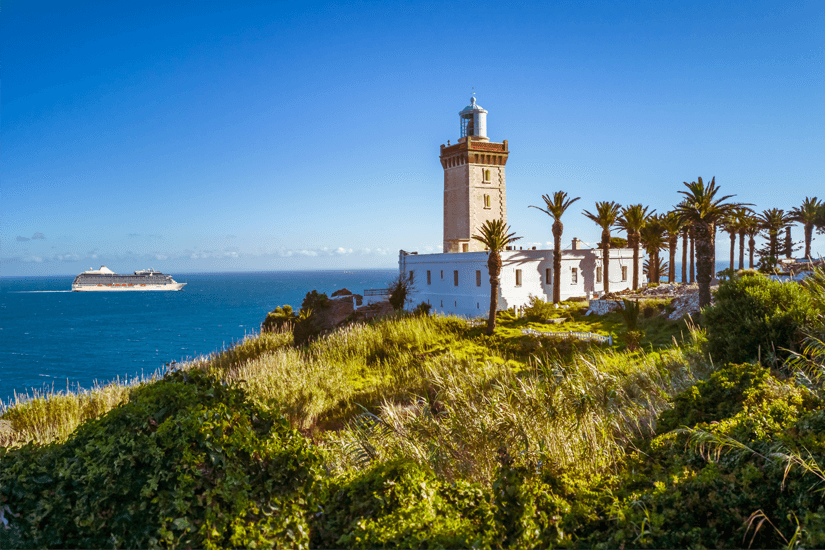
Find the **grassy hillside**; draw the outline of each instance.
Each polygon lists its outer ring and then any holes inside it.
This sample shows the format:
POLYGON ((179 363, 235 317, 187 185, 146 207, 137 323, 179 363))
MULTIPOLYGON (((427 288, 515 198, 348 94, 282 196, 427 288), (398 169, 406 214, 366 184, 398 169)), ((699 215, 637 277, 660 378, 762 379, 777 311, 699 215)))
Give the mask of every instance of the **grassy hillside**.
MULTIPOLYGON (((822 498, 823 414, 814 352, 790 362, 727 364, 709 356, 705 328, 664 319, 665 304, 651 304, 639 325, 644 334, 640 351, 526 336, 521 329, 610 333, 618 343, 624 330, 620 314, 586 317, 580 303, 530 312, 521 319, 504 313, 494 336, 458 318, 398 316, 338 330, 300 348, 293 345, 290 331, 252 337, 223 352, 185 365, 160 379, 104 387, 81 395, 45 396, 11 406, 0 418, 0 506, 7 506, 11 529, 0 529, 0 542, 38 546, 241 546, 273 544, 300 547, 582 547, 743 546, 743 536, 756 547, 825 542, 825 503, 822 498), (565 323, 545 323, 549 317, 565 317, 565 323)), ((816 315, 800 318, 797 350, 816 341, 816 315)), ((806 305, 824 309, 821 294, 806 305)))

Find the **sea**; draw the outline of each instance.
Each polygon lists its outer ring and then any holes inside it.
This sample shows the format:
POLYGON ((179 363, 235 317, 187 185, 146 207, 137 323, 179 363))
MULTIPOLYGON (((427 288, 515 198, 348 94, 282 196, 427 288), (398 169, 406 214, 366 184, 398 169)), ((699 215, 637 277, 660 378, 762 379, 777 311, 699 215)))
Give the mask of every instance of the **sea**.
POLYGON ((344 288, 361 295, 365 289, 385 288, 398 270, 377 270, 184 274, 172 273, 175 281, 188 283, 181 292, 70 292, 73 276, 0 278, 0 410, 16 401, 45 393, 90 389, 113 380, 132 380, 165 371, 167 364, 185 361, 221 350, 257 332, 268 311, 287 303, 297 310, 307 292, 315 290, 329 294, 344 288))

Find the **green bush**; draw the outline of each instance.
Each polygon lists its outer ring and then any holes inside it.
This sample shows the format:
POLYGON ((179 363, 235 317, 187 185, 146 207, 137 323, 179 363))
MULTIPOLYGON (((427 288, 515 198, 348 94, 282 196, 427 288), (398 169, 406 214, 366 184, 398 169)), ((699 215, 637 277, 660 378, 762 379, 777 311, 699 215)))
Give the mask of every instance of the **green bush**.
POLYGON ((529 298, 529 304, 524 310, 524 315, 528 321, 541 322, 556 315, 558 311, 552 303, 545 302, 539 298, 532 295, 529 298))
POLYGON ((675 397, 673 401, 673 408, 665 411, 659 416, 657 433, 663 433, 684 426, 691 427, 701 422, 718 421, 732 416, 741 411, 747 398, 761 389, 772 378, 768 369, 757 365, 747 364, 732 364, 713 373, 708 380, 701 381, 675 397))
POLYGON ((34 547, 85 548, 119 547, 142 548, 165 546, 209 548, 262 546, 307 547, 309 540, 308 518, 316 509, 323 487, 320 455, 281 417, 253 405, 240 388, 225 385, 198 371, 177 372, 169 374, 161 381, 133 391, 129 401, 97 419, 81 425, 65 444, 42 446, 31 444, 15 450, 0 449, 0 504, 21 515, 10 520, 25 543, 34 547))
POLYGON ((365 473, 340 483, 330 496, 313 528, 312 546, 319 548, 425 548, 490 547, 495 539, 495 524, 488 492, 475 485, 464 482, 449 483, 439 478, 426 467, 408 461, 392 461, 377 466, 365 473))
POLYGON ((703 311, 708 334, 708 349, 714 361, 720 363, 754 361, 761 355, 761 359, 777 364, 789 356, 787 351, 796 349, 801 337, 799 333, 800 328, 816 319, 817 311, 809 293, 797 283, 782 283, 753 272, 747 272, 721 283, 715 295, 715 303, 703 311))

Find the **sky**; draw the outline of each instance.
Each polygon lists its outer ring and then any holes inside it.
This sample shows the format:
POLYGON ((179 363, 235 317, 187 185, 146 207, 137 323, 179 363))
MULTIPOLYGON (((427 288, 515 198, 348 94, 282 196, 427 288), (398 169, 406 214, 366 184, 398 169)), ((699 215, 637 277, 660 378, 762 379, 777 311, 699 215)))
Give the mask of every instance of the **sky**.
MULTIPOLYGON (((443 228, 443 171, 438 159, 440 145, 459 137, 459 111, 468 104, 472 89, 487 114, 491 141, 508 140, 510 156, 506 167, 508 222, 526 246, 552 248, 551 218, 528 205, 543 205, 541 196, 561 189, 582 199, 564 216, 564 243, 576 237, 595 245, 601 229, 580 213, 602 200, 646 204, 662 213, 678 202, 684 182, 715 177, 723 192, 760 209, 797 207, 807 195, 825 197, 825 1, 791 2, 350 2, 2 2, 0 24, 0 276, 72 275, 104 264, 118 273, 151 267, 166 272, 397 268, 399 250, 440 253, 443 228)), ((814 238, 813 253, 825 256, 825 235, 814 238)), ((719 235, 718 257, 725 258, 727 235, 719 235)))

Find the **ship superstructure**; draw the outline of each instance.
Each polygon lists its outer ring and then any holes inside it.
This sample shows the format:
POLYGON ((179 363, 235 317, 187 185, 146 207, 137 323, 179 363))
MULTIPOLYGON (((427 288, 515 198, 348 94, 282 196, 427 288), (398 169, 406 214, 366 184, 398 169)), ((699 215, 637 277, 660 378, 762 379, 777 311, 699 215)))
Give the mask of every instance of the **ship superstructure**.
POLYGON ((152 290, 175 291, 181 290, 187 283, 178 283, 169 275, 151 269, 136 271, 132 275, 120 274, 115 273, 105 266, 101 266, 98 270, 91 269, 80 274, 75 278, 72 284, 72 291, 148 291, 152 290))

